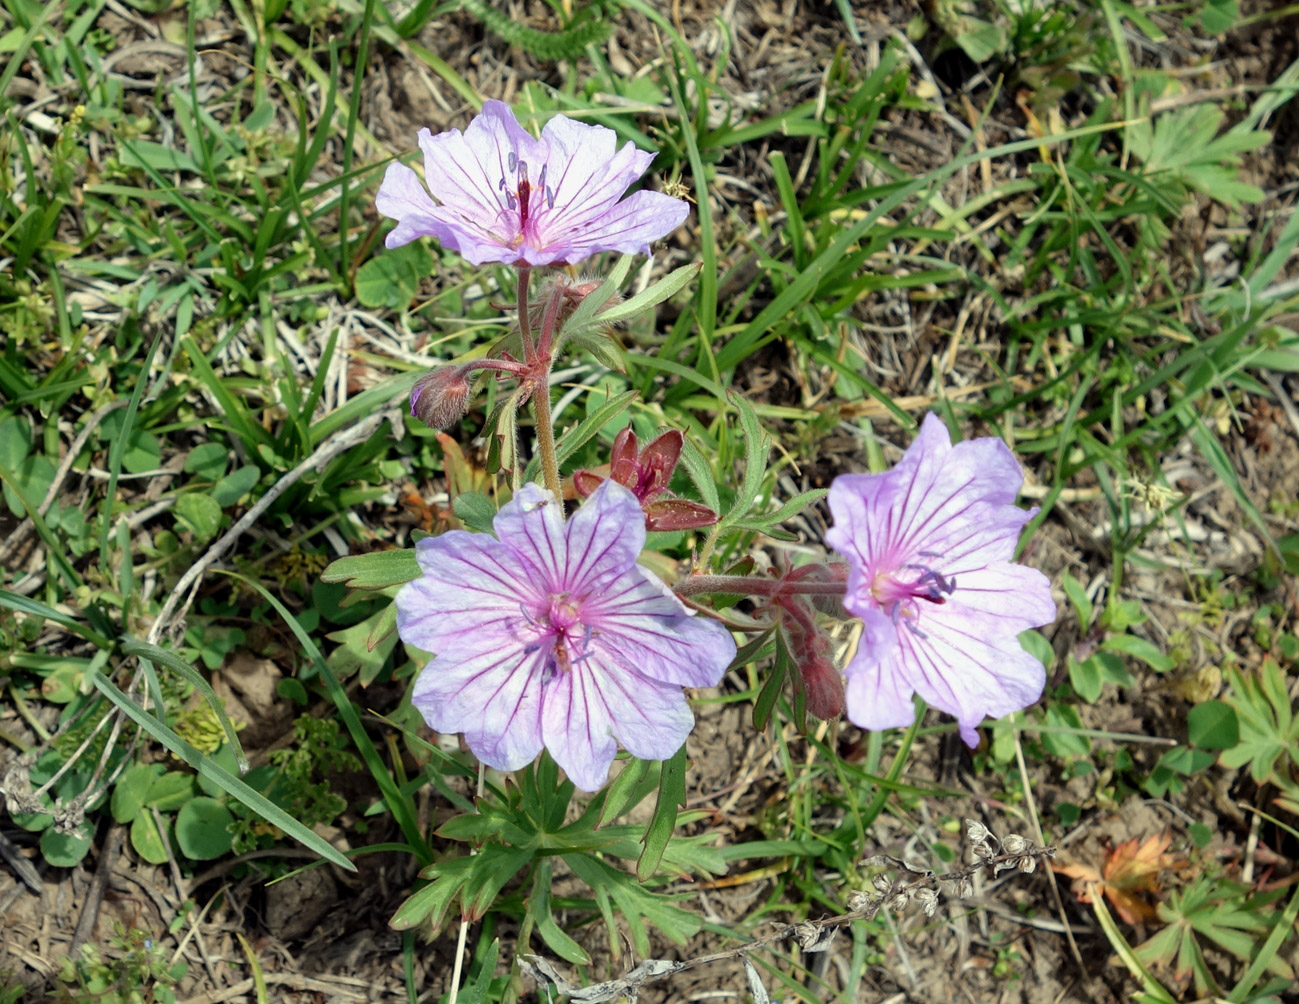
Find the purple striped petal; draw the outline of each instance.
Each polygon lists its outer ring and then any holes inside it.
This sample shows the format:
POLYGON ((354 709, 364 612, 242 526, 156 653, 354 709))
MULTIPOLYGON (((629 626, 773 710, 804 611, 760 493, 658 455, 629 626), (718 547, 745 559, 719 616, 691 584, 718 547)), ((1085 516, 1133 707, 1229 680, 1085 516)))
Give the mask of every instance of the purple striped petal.
POLYGON ((575 263, 601 251, 648 252, 650 244, 682 224, 690 208, 684 201, 646 190, 624 199, 627 188, 642 176, 654 157, 628 143, 618 150, 614 131, 555 115, 536 140, 521 127, 506 104, 489 100, 463 133, 452 129, 435 135, 425 128, 417 134, 425 165, 426 192, 409 168, 391 165, 375 204, 381 213, 399 221, 385 242, 391 248, 430 235, 474 264, 495 263, 540 265, 575 263))
POLYGON ((913 694, 957 717, 963 739, 974 746, 978 722, 1027 707, 1040 697, 1046 676, 1040 663, 1023 650, 1017 635, 1055 620, 1056 610, 1047 578, 1036 570, 1010 563, 1023 527, 1036 511, 1013 506, 1023 476, 1011 453, 999 439, 983 439, 952 445, 945 426, 932 414, 927 416, 917 438, 894 469, 881 474, 839 476, 830 487, 829 504, 835 521, 826 540, 847 559, 850 568, 843 607, 862 618, 865 628, 858 652, 845 670, 847 716, 862 727, 875 729, 910 724, 913 694))
POLYGON ((603 783, 619 742, 635 755, 663 759, 679 749, 694 722, 681 687, 716 685, 735 655, 735 642, 721 624, 693 615, 657 578, 636 563, 646 536, 639 502, 627 488, 606 480, 568 522, 550 493, 534 485, 525 485, 494 519, 495 536, 455 531, 419 542, 416 553, 424 576, 404 586, 397 595, 398 631, 405 642, 436 653, 417 680, 412 699, 431 727, 443 732, 463 732, 470 747, 485 763, 508 770, 523 766, 545 745, 578 786, 593 791, 603 783))

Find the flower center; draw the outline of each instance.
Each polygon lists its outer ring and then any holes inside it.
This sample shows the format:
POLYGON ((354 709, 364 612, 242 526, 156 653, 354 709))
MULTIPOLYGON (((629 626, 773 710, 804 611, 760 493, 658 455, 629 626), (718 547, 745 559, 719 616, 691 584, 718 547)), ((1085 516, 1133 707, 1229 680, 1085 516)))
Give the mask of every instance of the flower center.
POLYGON ((917 601, 923 601, 937 605, 943 604, 956 588, 956 579, 944 576, 941 572, 921 564, 907 564, 892 572, 879 572, 871 587, 871 594, 881 608, 888 611, 894 624, 905 623, 912 632, 923 638, 915 623, 919 616, 920 608, 917 601))
MULTIPOLYGON (((509 172, 516 176, 512 185, 503 175, 498 182, 498 189, 503 192, 509 209, 519 214, 519 231, 510 243, 517 246, 530 236, 528 228, 534 188, 529 179, 528 166, 511 151, 508 156, 507 164, 509 172)), ((554 191, 546 185, 546 165, 543 166, 534 190, 540 195, 544 197, 548 208, 554 209, 554 191)))
POLYGON ((582 623, 579 602, 573 600, 569 593, 551 594, 548 607, 535 619, 524 612, 525 617, 533 627, 539 630, 537 642, 527 647, 529 651, 547 648, 551 649, 549 663, 564 673, 570 672, 574 664, 584 658, 593 632, 589 625, 582 623))

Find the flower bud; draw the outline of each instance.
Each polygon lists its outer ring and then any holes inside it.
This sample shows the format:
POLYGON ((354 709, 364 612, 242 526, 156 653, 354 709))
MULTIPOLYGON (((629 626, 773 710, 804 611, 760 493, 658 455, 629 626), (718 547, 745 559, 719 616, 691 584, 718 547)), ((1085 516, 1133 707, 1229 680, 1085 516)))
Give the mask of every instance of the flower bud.
POLYGON ((446 429, 461 419, 467 412, 470 387, 467 377, 470 367, 450 365, 435 368, 419 380, 412 389, 410 398, 412 415, 434 430, 446 429))
POLYGON ((820 720, 829 720, 843 713, 845 698, 844 677, 832 658, 830 641, 815 625, 807 612, 804 617, 789 617, 784 625, 788 648, 797 669, 796 685, 804 694, 807 711, 820 720))

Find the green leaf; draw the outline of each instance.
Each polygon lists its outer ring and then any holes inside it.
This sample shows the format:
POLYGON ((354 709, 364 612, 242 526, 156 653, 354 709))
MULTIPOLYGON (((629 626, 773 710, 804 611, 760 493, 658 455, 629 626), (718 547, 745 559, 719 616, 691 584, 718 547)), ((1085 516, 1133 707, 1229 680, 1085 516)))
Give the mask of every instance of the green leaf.
POLYGON ((53 482, 56 471, 55 464, 48 458, 40 454, 24 458, 5 479, 4 494, 7 504, 14 515, 20 518, 27 515, 27 508, 23 501, 24 497, 38 509, 53 482))
POLYGON ((93 841, 93 826, 87 821, 71 833, 60 833, 51 827, 43 832, 40 841, 41 854, 50 865, 63 868, 71 868, 81 862, 88 852, 93 841))
POLYGON ((151 812, 141 812, 132 822, 129 835, 132 846, 145 861, 157 865, 166 863, 169 859, 166 836, 159 832, 155 818, 151 812))
POLYGON ((179 771, 169 771, 156 778, 151 785, 146 796, 145 806, 156 807, 160 811, 174 811, 182 807, 196 795, 193 776, 179 771))
POLYGON ((959 31, 955 33, 954 39, 960 48, 976 63, 982 63, 1005 51, 1008 43, 1005 31, 997 25, 970 17, 964 17, 959 31))
POLYGON ((178 519, 192 532, 199 543, 205 543, 213 538, 220 528, 223 515, 222 508, 211 496, 191 492, 181 495, 176 502, 175 509, 178 519))
POLYGON ((612 296, 618 291, 629 272, 634 255, 622 255, 599 288, 583 299, 565 322, 556 341, 556 352, 571 332, 577 331, 590 325, 597 309, 607 303, 612 296))
MULTIPOLYGON (((626 762, 618 776, 606 789, 605 798, 597 825, 604 825, 626 812, 641 800, 647 792, 642 793, 639 798, 634 797, 645 787, 642 783, 650 772, 652 762, 633 757, 626 762)), ((654 778, 650 779, 651 786, 657 785, 657 769, 654 778)))
POLYGON ((372 309, 386 308, 404 310, 414 298, 422 280, 432 273, 434 264, 432 254, 422 242, 416 241, 395 249, 384 251, 361 266, 356 275, 355 291, 358 301, 372 309))
POLYGON ((591 961, 587 952, 560 928, 553 915, 550 898, 553 871, 551 859, 543 858, 538 861, 527 903, 527 909, 532 918, 538 933, 555 954, 574 965, 589 965, 591 961))
POLYGON ((752 530, 762 532, 769 532, 771 528, 796 516, 809 506, 823 499, 829 492, 824 489, 814 489, 797 495, 773 512, 758 516, 751 516, 730 522, 728 526, 732 529, 752 530))
POLYGON ((1172 659, 1163 653, 1153 643, 1130 634, 1118 634, 1106 638, 1099 647, 1104 651, 1113 652, 1139 659, 1158 672, 1162 673, 1171 670, 1175 665, 1172 659))
POLYGON ((320 576, 323 583, 343 583, 352 588, 375 590, 405 583, 420 577, 420 571, 413 548, 380 551, 337 559, 328 566, 320 576))
POLYGON ((390 630, 372 647, 369 640, 375 630, 386 620, 395 626, 395 604, 388 604, 363 621, 342 630, 331 633, 325 637, 340 644, 327 658, 330 666, 340 678, 346 678, 360 671, 360 680, 363 687, 374 680, 398 642, 398 636, 390 630))
POLYGON ((213 442, 206 442, 198 445, 187 456, 184 468, 185 472, 197 475, 206 480, 216 481, 225 473, 227 462, 227 449, 224 444, 213 442))
POLYGON ((389 922, 389 926, 398 931, 403 931, 427 923, 434 931, 440 926, 452 902, 459 891, 473 876, 474 857, 464 856, 449 859, 433 866, 435 876, 429 884, 406 899, 389 922))
POLYGON ((670 759, 662 762, 659 790, 654 812, 646 828, 643 840, 644 850, 637 862, 636 873, 639 880, 644 881, 656 872, 675 828, 678 810, 685 802, 686 753, 684 745, 670 759))
POLYGON ((197 796, 188 801, 178 812, 175 824, 175 832, 178 846, 186 856, 194 860, 211 860, 229 852, 234 838, 228 829, 234 821, 233 815, 225 805, 215 799, 204 796, 197 796))
POLYGON ((600 324, 620 322, 636 316, 672 296, 698 275, 702 268, 702 263, 693 263, 681 267, 670 273, 661 280, 624 302, 601 312, 595 316, 594 323, 600 324))
POLYGON ((155 780, 163 773, 164 767, 160 764, 139 764, 125 771, 116 783, 110 805, 110 810, 116 822, 123 824, 131 822, 139 816, 147 802, 150 789, 155 780))
POLYGON ((1188 740, 1192 745, 1205 750, 1219 750, 1228 749, 1236 745, 1240 737, 1239 722, 1235 711, 1227 704, 1221 701, 1211 700, 1199 704, 1191 709, 1188 718, 1188 740))
POLYGON ((222 509, 235 504, 257 484, 260 478, 260 472, 257 467, 249 465, 241 467, 220 479, 212 489, 210 496, 222 509))
POLYGON ((489 497, 482 492, 470 491, 458 495, 452 502, 452 511, 465 527, 474 532, 490 534, 494 532, 494 520, 497 510, 489 497))
POLYGON ((179 738, 174 732, 132 701, 101 672, 97 671, 90 676, 96 688, 162 745, 262 818, 309 848, 348 871, 356 871, 355 866, 331 844, 290 816, 285 811, 216 763, 212 759, 179 738))
POLYGON ((182 171, 196 174, 201 173, 199 167, 191 157, 176 148, 153 141, 142 139, 136 139, 122 144, 119 156, 123 165, 130 168, 140 168, 147 167, 160 172, 182 171))
POLYGON ((220 699, 202 674, 183 659, 171 652, 150 643, 127 637, 122 643, 122 652, 149 662, 159 663, 179 674, 199 692, 206 702, 221 726, 226 742, 232 751, 241 773, 246 773, 250 767, 238 737, 237 732, 220 699))
POLYGON ((715 512, 720 512, 721 507, 720 497, 711 465, 691 439, 687 436, 684 441, 680 460, 697 490, 704 504, 715 512))
POLYGON ((1075 612, 1080 630, 1085 632, 1090 625, 1093 614, 1093 607, 1082 584, 1067 571, 1062 574, 1061 585, 1075 612))
MULTIPOLYGON (((638 880, 605 862, 583 853, 563 854, 563 859, 578 877, 592 889, 607 925, 611 924, 613 906, 624 917, 637 954, 643 958, 650 953, 648 929, 652 924, 675 944, 682 945, 702 928, 701 918, 676 906, 668 897, 655 893, 638 880)), ((610 938, 612 944, 617 944, 618 929, 611 925, 610 938)))

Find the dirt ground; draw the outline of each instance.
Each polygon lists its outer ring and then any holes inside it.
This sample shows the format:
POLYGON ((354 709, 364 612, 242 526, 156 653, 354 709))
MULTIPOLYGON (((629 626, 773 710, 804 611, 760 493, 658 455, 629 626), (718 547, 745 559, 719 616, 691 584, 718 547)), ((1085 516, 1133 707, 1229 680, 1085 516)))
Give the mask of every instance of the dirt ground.
MULTIPOLYGON (((0 958, 34 989, 53 977, 98 879, 105 887, 90 941, 106 944, 116 924, 162 932, 181 914, 189 972, 177 997, 192 1004, 255 1000, 248 953, 259 959, 273 1000, 298 1003, 404 1000, 401 937, 386 924, 414 878, 409 858, 388 853, 362 857, 355 876, 325 866, 267 887, 265 865, 283 873, 283 859, 244 858, 191 878, 140 862, 106 819, 90 858, 70 871, 48 868, 35 856, 43 890, 36 896, 0 869, 0 958)), ((1065 878, 1058 879, 1063 912, 1048 874, 1002 876, 967 900, 943 900, 934 922, 912 913, 893 919, 900 936, 870 949, 883 954, 854 998, 862 1002, 967 1001, 982 1004, 1089 1004, 1127 999, 1128 982, 1087 907, 1076 903, 1065 878)), ((1159 460, 1168 480, 1193 495, 1181 526, 1150 533, 1128 587, 1164 640, 1181 628, 1189 577, 1216 568, 1232 579, 1256 568, 1264 545, 1212 471, 1187 447, 1159 460)), ((767 113, 814 96, 826 59, 847 39, 835 5, 788 0, 732 1, 724 6, 737 46, 722 86, 734 95, 756 95, 767 113)), ((786 796, 774 737, 753 733, 746 704, 704 704, 690 742, 689 802, 711 813, 694 827, 728 845, 750 839, 786 796)), ((1059 840, 1061 858, 1094 859, 1105 846, 1193 820, 1210 824, 1226 855, 1241 853, 1252 821, 1237 805, 1254 797, 1252 789, 1204 785, 1170 805, 1156 800, 1107 801, 1104 774, 1065 779, 1029 764, 1040 811, 1063 799, 1084 807, 1081 823, 1059 840)), ((929 367, 963 305, 892 294, 861 305, 862 317, 886 332, 875 336, 886 389, 901 396, 928 391, 929 367)), ((1256 505, 1299 497, 1299 427, 1288 413, 1246 401, 1253 417, 1225 435, 1230 457, 1256 505)), ((381 49, 365 86, 366 126, 394 151, 409 147, 416 128, 463 125, 465 109, 439 104, 414 67, 381 49)), ((481 93, 508 100, 528 78, 558 83, 557 74, 488 35, 469 17, 450 13, 418 41, 454 64, 481 93)), ((1298 17, 1182 51, 1174 33, 1167 48, 1145 56, 1174 64, 1193 58, 1217 67, 1203 87, 1265 83, 1297 57, 1298 17)), ((1001 801, 1002 779, 976 772, 965 748, 930 738, 912 758, 906 781, 963 790, 943 811, 985 819, 995 830, 1030 835, 1027 825, 1001 801)), ((1068 569, 1086 585, 1107 562, 1107 508, 1079 481, 1079 496, 1039 535, 1031 560, 1052 576, 1068 569)), ((1081 709, 1088 726, 1179 738, 1189 704, 1162 680, 1139 677, 1136 685, 1081 709)), ((757 204, 779 205, 766 154, 779 146, 798 164, 806 145, 785 138, 718 164, 718 188, 708 194, 721 227, 751 229, 757 204)), ((1291 102, 1273 123, 1275 143, 1250 156, 1252 179, 1271 194, 1267 203, 1245 209, 1249 226, 1293 204, 1299 185, 1299 102, 1291 102)), ((949 160, 962 141, 941 118, 916 112, 885 122, 886 153, 917 174, 949 160)), ((736 924, 767 904, 776 878, 755 867, 741 882, 689 890, 687 906, 720 925, 736 924)), ((644 989, 641 1003, 748 998, 740 964, 722 963, 644 989)), ((750 394, 775 403, 798 403, 806 384, 778 343, 746 363, 738 381, 750 394)), ((416 980, 421 1000, 434 1001, 447 990, 456 933, 454 925, 416 948, 416 980)), ((838 472, 863 468, 858 439, 833 432, 803 467, 801 488, 824 486, 838 472)), ((1219 651, 1235 651, 1244 666, 1257 657, 1246 609, 1201 632, 1196 673, 1219 651)), ((889 0, 862 6, 858 20, 868 45, 846 57, 868 68, 874 44, 907 25, 919 8, 889 0)), ((923 857, 925 845, 944 836, 923 809, 919 827, 905 827, 885 813, 871 836, 876 850, 923 857)), ((672 12, 702 60, 716 51, 720 36, 711 6, 685 1, 672 12)), ((609 47, 609 59, 636 67, 657 56, 654 44, 627 14, 609 47)), ((850 945, 806 961, 834 993, 848 979, 850 945)), ((1001 98, 988 122, 989 145, 1020 134, 1023 116, 1009 97, 1001 98)), ((611 961, 603 928, 593 925, 573 933, 611 979, 633 963, 611 961)), ((249 729, 263 729, 267 747, 286 726, 285 709, 249 699, 249 729)), ((1202 254, 1224 222, 1211 212, 1190 218, 1185 240, 1202 254)), ((726 946, 716 935, 702 935, 685 948, 656 942, 656 957, 692 958, 726 946)), ((824 737, 847 758, 861 757, 860 731, 840 721, 824 737)), ((1047 634, 1060 655, 1083 643, 1071 620, 1063 617, 1047 634)), ((973 350, 955 365, 969 383, 979 382, 983 358, 973 350)), ((361 775, 338 782, 358 805, 372 798, 361 775)), ((983 311, 973 344, 998 337, 997 318, 983 311)), ((803 528, 809 544, 818 545, 824 526, 809 514, 803 528)), ((1297 532, 1296 520, 1270 515, 1274 534, 1297 532)), ((945 64, 933 73, 950 88, 963 69, 945 64)), ((792 731, 786 738, 795 758, 815 755, 792 731)), ((229 26, 231 51, 250 60, 240 33, 229 26)), ((145 38, 144 30, 125 22, 114 27, 132 41, 145 38)), ((31 851, 29 835, 6 827, 11 840, 31 851)), ((430 796, 424 810, 431 821, 446 810, 430 796)), ((368 841, 396 839, 381 826, 371 826, 368 841)), ((1292 400, 1299 400, 1299 377, 1282 380, 1292 400)), ((508 929, 499 929, 506 959, 514 949, 508 929)), ((380 709, 397 693, 365 695, 380 709)), ((975 86, 969 97, 980 108, 989 93, 975 86)), ((1227 250, 1214 267, 1239 267, 1227 250)), ((544 4, 519 7, 540 19, 544 4)), ((1271 849, 1293 861, 1296 847, 1271 849)), ((831 892, 843 876, 825 875, 831 892)))

